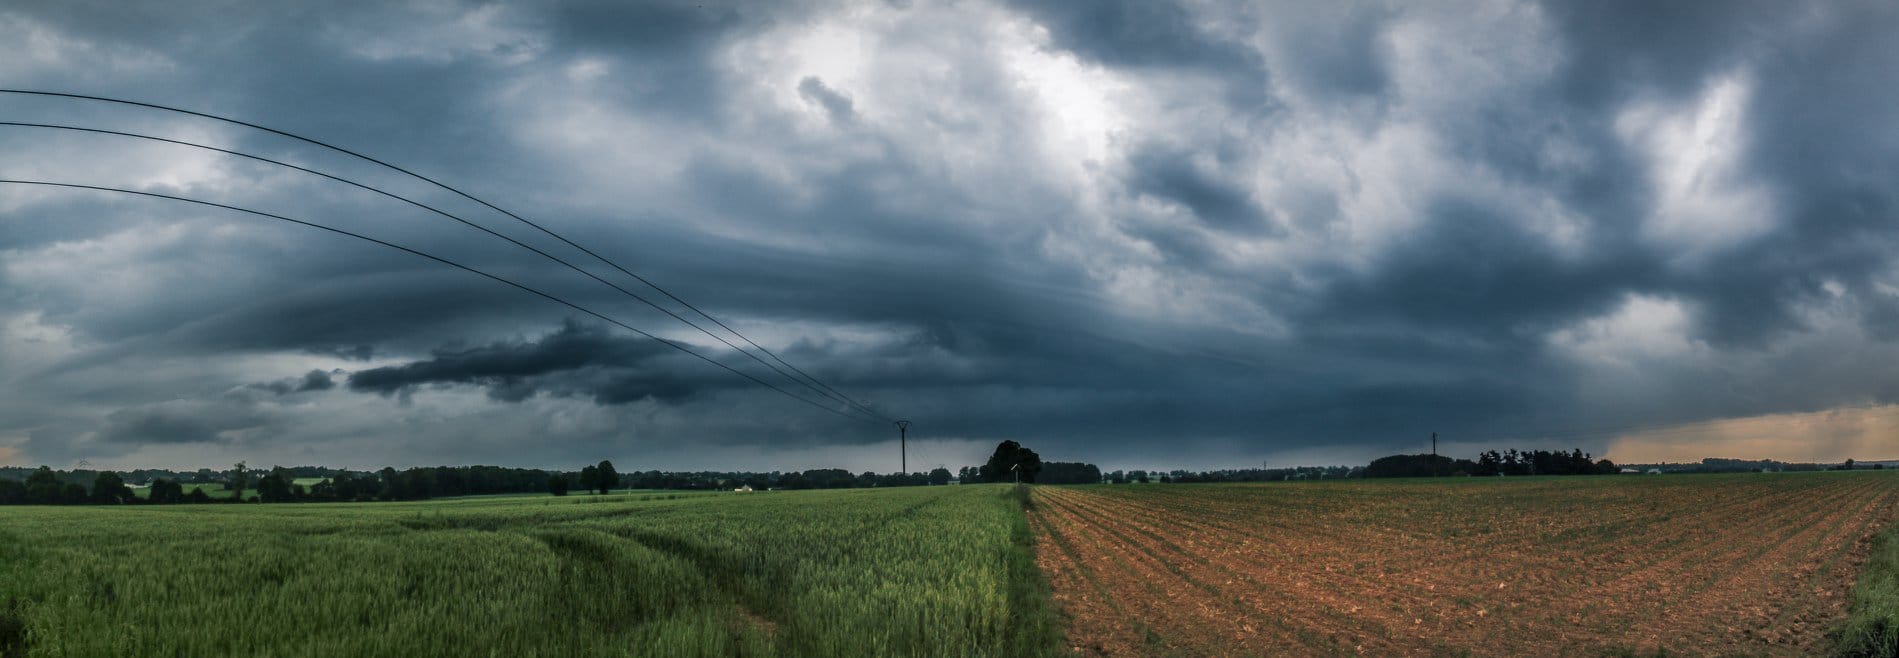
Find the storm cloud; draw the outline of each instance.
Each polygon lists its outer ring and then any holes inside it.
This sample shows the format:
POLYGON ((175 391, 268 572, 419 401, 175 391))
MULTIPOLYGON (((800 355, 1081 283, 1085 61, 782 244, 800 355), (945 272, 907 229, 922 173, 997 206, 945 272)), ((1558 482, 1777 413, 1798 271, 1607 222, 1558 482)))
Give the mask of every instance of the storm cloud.
POLYGON ((272 393, 281 396, 307 392, 328 390, 335 387, 335 382, 330 372, 319 370, 311 370, 301 377, 286 378, 281 380, 271 382, 252 384, 251 388, 272 393))
POLYGON ((429 358, 399 365, 361 370, 349 375, 349 389, 387 395, 406 392, 425 385, 466 385, 484 388, 492 399, 514 403, 541 392, 557 395, 586 395, 601 404, 620 404, 644 399, 677 400, 690 396, 698 386, 718 386, 693 382, 674 373, 691 367, 682 363, 654 363, 659 353, 672 351, 651 339, 610 334, 600 327, 569 322, 555 332, 534 341, 509 342, 462 350, 440 349, 429 358))
POLYGON ((103 441, 129 444, 152 443, 162 444, 215 442, 224 439, 224 433, 256 428, 266 424, 267 418, 251 406, 228 400, 202 401, 178 400, 117 410, 106 415, 106 422, 98 437, 103 441))
MULTIPOLYGON (((1054 459, 1143 467, 1352 462, 1416 446, 1435 431, 1455 450, 1495 445, 1660 454, 1609 428, 1872 408, 1899 400, 1899 268, 1899 90, 1884 82, 1899 63, 1899 9, 1863 3, 1552 3, 1477 0, 1442 4, 1096 2, 370 4, 261 7, 28 1, 0 9, 0 39, 23 46, 0 64, 0 86, 104 94, 225 114, 324 139, 432 175, 559 231, 690 301, 825 384, 913 428, 947 463, 979 461, 983 445, 1013 438, 1054 459)), ((0 434, 0 452, 22 460, 192 467, 241 460, 354 465, 491 462, 538 466, 611 458, 638 467, 799 467, 893 438, 887 424, 847 418, 842 405, 652 308, 544 259, 403 204, 295 172, 206 152, 104 136, 0 126, 0 176, 128 187, 283 213, 426 250, 560 296, 784 388, 778 392, 580 312, 404 253, 226 211, 96 193, 0 185, 0 434)), ((589 257, 474 203, 378 168, 269 134, 138 108, 0 93, 0 120, 66 123, 207 142, 348 176, 459 214, 557 254, 689 318, 696 314, 589 257)), ((1763 421, 1694 445, 1784 459, 1892 458, 1845 454, 1847 418, 1809 437, 1763 421)))

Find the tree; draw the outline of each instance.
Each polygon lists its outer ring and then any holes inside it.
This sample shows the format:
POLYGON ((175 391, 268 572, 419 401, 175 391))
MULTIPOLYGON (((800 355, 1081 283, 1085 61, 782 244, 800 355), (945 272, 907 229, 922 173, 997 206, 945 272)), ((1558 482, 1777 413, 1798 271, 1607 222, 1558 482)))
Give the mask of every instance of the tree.
POLYGON ((245 490, 249 482, 248 470, 245 462, 240 461, 234 464, 234 471, 230 481, 229 487, 233 492, 232 499, 241 501, 245 490))
POLYGON ((568 494, 570 486, 569 482, 566 476, 557 474, 549 477, 548 484, 548 488, 550 493, 555 496, 564 496, 568 494))
POLYGON ((981 468, 981 478, 987 482, 1004 482, 1011 481, 1011 460, 1015 451, 1021 448, 1020 444, 1012 440, 1005 440, 999 444, 988 460, 981 468))
POLYGON ((378 471, 379 485, 376 491, 376 498, 386 501, 395 499, 398 493, 399 475, 392 467, 385 467, 378 471))
POLYGON ((27 490, 25 484, 16 480, 0 478, 0 505, 8 505, 23 504, 28 501, 27 490))
POLYGON ((1502 473, 1503 460, 1500 454, 1493 450, 1481 453, 1472 474, 1479 476, 1494 476, 1502 473))
POLYGON ((1099 468, 1092 464, 1072 462, 1043 462, 1036 478, 1037 483, 1046 484, 1099 484, 1103 478, 1099 468))
POLYGON ((617 487, 620 477, 610 460, 602 460, 596 467, 596 480, 593 487, 600 494, 607 494, 613 488, 617 487))
POLYGON ((988 461, 981 469, 981 477, 986 482, 1006 482, 1019 481, 1025 483, 1034 483, 1042 464, 1039 455, 1012 440, 1006 440, 1000 443, 988 461))
POLYGON ((62 502, 61 497, 64 490, 64 484, 50 468, 44 465, 28 476, 25 484, 28 502, 36 504, 56 504, 62 502))
POLYGON ((156 504, 171 504, 183 502, 184 496, 181 484, 175 480, 165 479, 155 479, 149 489, 149 501, 156 504))
POLYGON ((109 471, 101 471, 95 479, 91 496, 93 503, 116 504, 121 503, 133 496, 132 492, 124 483, 122 478, 117 473, 109 471))
POLYGON ((939 467, 934 469, 929 473, 928 480, 929 484, 933 486, 938 486, 947 485, 951 479, 952 475, 947 468, 939 467))
POLYGON ((1417 454, 1413 455, 1393 455, 1373 460, 1367 467, 1365 473, 1365 477, 1427 477, 1447 474, 1457 470, 1462 470, 1467 473, 1478 470, 1475 463, 1464 461, 1468 466, 1460 466, 1457 461, 1442 455, 1417 454))
POLYGON ((259 480, 258 485, 259 495, 262 501, 267 503, 288 502, 293 500, 291 485, 294 478, 287 470, 279 466, 273 468, 271 472, 259 480))
POLYGON ((313 488, 312 493, 315 497, 347 501, 355 500, 359 498, 372 498, 374 492, 373 481, 369 478, 359 478, 346 471, 336 473, 336 474, 313 488))
POLYGON ((579 475, 579 482, 583 489, 590 490, 596 490, 598 487, 597 482, 599 474, 597 466, 591 465, 583 467, 579 475))
POLYGON ((826 489, 851 488, 857 484, 858 478, 845 469, 809 469, 804 471, 794 480, 794 484, 788 488, 826 489))

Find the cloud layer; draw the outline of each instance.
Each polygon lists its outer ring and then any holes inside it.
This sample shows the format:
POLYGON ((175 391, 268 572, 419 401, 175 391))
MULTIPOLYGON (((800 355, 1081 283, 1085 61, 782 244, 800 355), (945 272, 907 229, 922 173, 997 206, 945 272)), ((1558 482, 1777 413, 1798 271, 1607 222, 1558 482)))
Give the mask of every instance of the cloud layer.
MULTIPOLYGON (((1351 461, 1417 446, 1433 430, 1455 442, 1638 451, 1639 436, 1573 430, 1793 413, 1898 402, 1899 276, 1892 259, 1899 188, 1899 92, 1884 82, 1899 60, 1894 9, 1864 4, 1471 2, 1442 5, 1164 2, 388 4, 254 8, 32 2, 0 10, 0 39, 25 46, 0 65, 3 86, 95 93, 214 111, 326 139, 449 181, 562 232, 676 292, 825 382, 915 426, 953 461, 975 461, 985 443, 1014 438, 1053 458, 1139 466, 1351 461)), ((607 456, 640 467, 795 467, 889 440, 889 428, 827 413, 545 300, 391 250, 214 209, 97 193, 0 186, 0 389, 0 453, 31 462, 194 466, 249 457, 254 462, 564 464, 607 456)), ((0 176, 122 186, 217 201, 336 225, 439 254, 545 289, 816 398, 729 348, 582 276, 428 213, 321 179, 213 153, 107 136, 0 126, 0 176)), ((634 288, 605 267, 461 198, 280 137, 148 110, 0 94, 0 120, 69 123, 211 143, 356 178, 495 227, 634 288)), ((1842 458, 1837 432, 1761 422, 1723 431, 1704 448, 1842 458)), ((880 455, 848 466, 893 470, 880 455)))

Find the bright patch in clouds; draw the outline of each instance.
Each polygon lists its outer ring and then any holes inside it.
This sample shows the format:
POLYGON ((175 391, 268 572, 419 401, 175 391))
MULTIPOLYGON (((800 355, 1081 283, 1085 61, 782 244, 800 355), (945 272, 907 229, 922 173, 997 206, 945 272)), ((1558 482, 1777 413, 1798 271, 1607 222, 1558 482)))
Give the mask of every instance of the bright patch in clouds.
POLYGON ((1680 249, 1690 259, 1745 243, 1771 230, 1776 214, 1772 196, 1745 172, 1747 141, 1745 126, 1748 99, 1753 92, 1753 84, 1747 75, 1733 74, 1716 78, 1703 93, 1684 104, 1671 105, 1658 102, 1641 102, 1617 117, 1616 130, 1632 145, 1644 150, 1650 157, 1650 178, 1656 198, 1644 233, 1653 241, 1680 249))
POLYGON ((1633 370, 1655 359, 1674 359, 1692 356, 1698 347, 1689 337, 1689 313, 1680 301, 1635 295, 1629 297, 1613 312, 1554 332, 1549 338, 1551 345, 1569 356, 1589 365, 1633 370))

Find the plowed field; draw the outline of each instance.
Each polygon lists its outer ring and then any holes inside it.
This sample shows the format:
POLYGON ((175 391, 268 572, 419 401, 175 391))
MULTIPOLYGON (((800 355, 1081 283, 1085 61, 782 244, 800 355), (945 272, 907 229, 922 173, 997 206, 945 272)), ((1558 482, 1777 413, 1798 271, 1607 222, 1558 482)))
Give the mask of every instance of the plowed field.
POLYGON ((1245 485, 1116 485, 1036 488, 1031 520, 1038 534, 1038 559, 1069 622, 1069 643, 1079 652, 1110 655, 1196 654, 1577 655, 1632 652, 1793 655, 1825 652, 1873 533, 1892 523, 1899 504, 1899 476, 1888 472, 1691 476, 1629 476, 1379 481, 1245 485))

